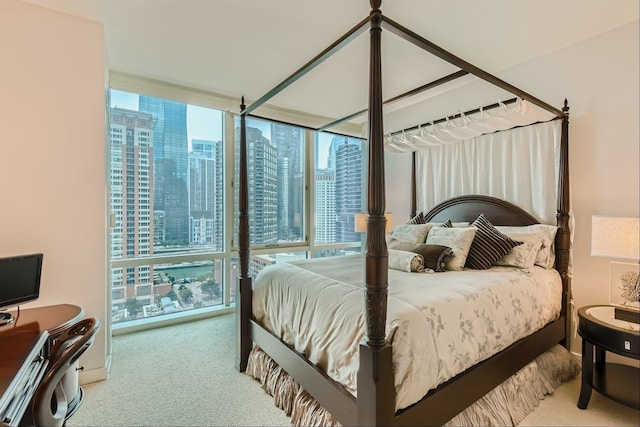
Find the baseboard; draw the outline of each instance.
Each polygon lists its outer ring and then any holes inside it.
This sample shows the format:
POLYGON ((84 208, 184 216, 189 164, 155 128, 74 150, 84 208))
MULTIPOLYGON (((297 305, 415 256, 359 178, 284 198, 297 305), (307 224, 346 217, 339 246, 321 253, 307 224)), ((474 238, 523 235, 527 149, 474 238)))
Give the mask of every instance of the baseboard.
POLYGON ((85 369, 80 372, 78 378, 80 385, 90 384, 93 383, 103 381, 108 379, 111 365, 111 355, 109 355, 106 360, 105 366, 99 368, 87 370, 85 369))

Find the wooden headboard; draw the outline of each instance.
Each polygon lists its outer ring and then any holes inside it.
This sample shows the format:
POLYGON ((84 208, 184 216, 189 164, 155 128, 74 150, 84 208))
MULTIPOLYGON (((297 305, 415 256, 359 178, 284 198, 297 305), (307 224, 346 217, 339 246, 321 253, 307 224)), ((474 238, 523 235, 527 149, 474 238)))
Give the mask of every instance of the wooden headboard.
POLYGON ((484 213, 491 223, 495 225, 510 226, 525 226, 539 223, 539 221, 525 210, 509 202, 493 197, 481 195, 466 195, 452 198, 441 203, 433 208, 425 214, 426 220, 430 222, 443 222, 449 219, 453 221, 464 221, 473 222, 480 214, 484 213))

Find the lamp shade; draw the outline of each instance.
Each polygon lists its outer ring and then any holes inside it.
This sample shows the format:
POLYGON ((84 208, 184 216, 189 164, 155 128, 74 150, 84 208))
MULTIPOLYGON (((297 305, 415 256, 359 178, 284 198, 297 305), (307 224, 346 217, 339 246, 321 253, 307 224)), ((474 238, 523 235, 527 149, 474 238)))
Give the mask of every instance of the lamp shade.
POLYGON ((365 213, 355 213, 354 216, 354 231, 360 233, 365 233, 367 230, 366 218, 367 214, 365 213))
POLYGON ((639 229, 640 219, 631 217, 618 217, 592 216, 591 256, 636 260, 640 260, 640 233, 639 229))
POLYGON ((388 213, 385 213, 386 223, 385 232, 388 233, 392 232, 393 228, 392 227, 392 215, 390 212, 386 212, 388 213))
MULTIPOLYGON (((367 233, 367 225, 366 221, 367 213, 354 213, 354 231, 360 233, 367 233)), ((385 213, 386 223, 385 232, 388 233, 392 231, 392 214, 388 212, 385 213)))

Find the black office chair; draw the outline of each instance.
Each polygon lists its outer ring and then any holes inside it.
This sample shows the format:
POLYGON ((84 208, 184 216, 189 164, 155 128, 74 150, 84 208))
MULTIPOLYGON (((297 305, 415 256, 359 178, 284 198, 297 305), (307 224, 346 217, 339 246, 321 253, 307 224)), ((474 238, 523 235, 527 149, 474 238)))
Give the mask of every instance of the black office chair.
POLYGON ((32 401, 31 419, 20 426, 47 427, 57 427, 65 425, 68 405, 61 379, 80 357, 92 344, 100 325, 97 318, 85 318, 72 326, 56 340, 51 352, 50 364, 36 392, 32 401))

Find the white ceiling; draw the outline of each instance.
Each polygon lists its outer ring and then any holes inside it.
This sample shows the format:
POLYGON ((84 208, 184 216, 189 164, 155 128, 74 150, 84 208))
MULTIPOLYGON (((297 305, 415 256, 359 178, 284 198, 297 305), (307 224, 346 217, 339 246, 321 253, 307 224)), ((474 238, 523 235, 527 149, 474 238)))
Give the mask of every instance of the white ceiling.
MULTIPOLYGON (((370 4, 365 0, 22 0, 104 24, 109 70, 136 75, 234 97, 244 96, 249 100, 258 99, 369 15, 370 4)), ((387 0, 382 2, 383 14, 450 52, 499 77, 502 71, 638 19, 638 0, 482 0, 387 0)), ((274 105, 324 116, 338 118, 366 107, 368 71, 368 31, 271 101, 274 105)), ((383 33, 384 98, 389 98, 457 70, 391 34, 383 33)))

